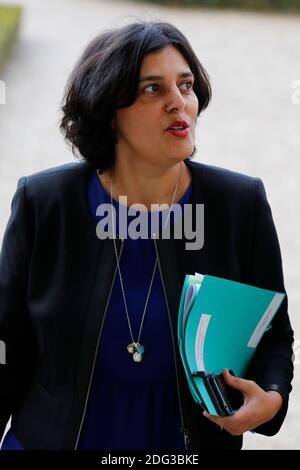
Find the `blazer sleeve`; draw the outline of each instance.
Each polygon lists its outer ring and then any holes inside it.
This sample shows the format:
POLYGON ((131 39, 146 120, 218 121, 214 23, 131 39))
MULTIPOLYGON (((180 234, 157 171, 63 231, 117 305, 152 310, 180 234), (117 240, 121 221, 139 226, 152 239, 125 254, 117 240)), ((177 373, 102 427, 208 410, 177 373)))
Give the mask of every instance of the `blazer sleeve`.
POLYGON ((33 242, 32 231, 30 225, 30 219, 26 199, 26 178, 21 178, 11 204, 11 214, 4 235, 0 257, 0 338, 2 346, 2 358, 0 365, 0 441, 5 429, 6 425, 11 415, 24 395, 27 384, 33 371, 35 354, 35 338, 34 329, 29 317, 27 305, 27 291, 29 267, 33 242))
MULTIPOLYGON (((293 333, 288 314, 288 303, 286 296, 272 322, 272 326, 264 335, 258 346, 248 369, 247 377, 253 380, 265 390, 277 390, 283 398, 283 405, 275 417, 268 422, 258 427, 253 431, 266 435, 275 435, 279 430, 287 413, 289 394, 292 388, 291 383, 293 376, 293 333)), ((272 216, 271 210, 267 200, 263 182, 257 177, 254 181, 256 197, 256 205, 251 262, 251 282, 256 286, 285 293, 280 249, 277 235, 272 216)))

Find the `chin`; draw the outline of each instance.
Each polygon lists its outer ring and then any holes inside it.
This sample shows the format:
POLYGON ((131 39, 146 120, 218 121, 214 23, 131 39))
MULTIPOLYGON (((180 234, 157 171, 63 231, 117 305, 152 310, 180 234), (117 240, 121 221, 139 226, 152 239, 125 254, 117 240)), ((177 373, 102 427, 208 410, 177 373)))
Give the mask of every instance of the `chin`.
POLYGON ((188 153, 186 152, 182 153, 178 153, 178 151, 175 155, 174 152, 170 157, 171 160, 177 162, 175 163, 180 163, 180 162, 185 160, 186 159, 191 155, 193 151, 192 151, 188 153))
POLYGON ((175 155, 179 161, 182 161, 186 159, 191 156, 194 151, 194 145, 192 146, 187 147, 189 148, 182 149, 182 151, 178 151, 178 148, 175 154, 175 151, 174 153, 175 155))
POLYGON ((162 153, 166 156, 167 160, 170 160, 174 162, 178 163, 185 160, 186 159, 191 156, 194 150, 194 144, 184 145, 181 146, 177 144, 176 146, 169 147, 162 153))

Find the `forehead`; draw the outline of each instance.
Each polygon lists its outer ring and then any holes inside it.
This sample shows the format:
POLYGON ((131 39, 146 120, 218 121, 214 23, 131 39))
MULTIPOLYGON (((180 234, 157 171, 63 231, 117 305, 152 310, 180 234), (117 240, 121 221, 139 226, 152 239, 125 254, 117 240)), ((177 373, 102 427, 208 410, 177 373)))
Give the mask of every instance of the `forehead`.
POLYGON ((166 46, 166 47, 157 51, 147 54, 144 58, 141 67, 141 74, 143 74, 151 72, 151 74, 156 74, 156 72, 162 73, 164 71, 174 71, 180 73, 190 70, 189 64, 183 55, 173 46, 166 46))

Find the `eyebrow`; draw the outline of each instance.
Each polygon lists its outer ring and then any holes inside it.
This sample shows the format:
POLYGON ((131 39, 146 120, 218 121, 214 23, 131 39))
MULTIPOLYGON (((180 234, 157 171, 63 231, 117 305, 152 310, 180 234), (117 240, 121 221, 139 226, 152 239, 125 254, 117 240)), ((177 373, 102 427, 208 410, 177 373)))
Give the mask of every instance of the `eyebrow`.
MULTIPOLYGON (((160 80, 164 80, 164 78, 163 76, 155 75, 148 75, 144 77, 142 77, 139 81, 140 83, 145 81, 160 80)), ((179 74, 178 75, 179 78, 194 77, 194 75, 192 72, 188 71, 187 72, 183 72, 179 74)))

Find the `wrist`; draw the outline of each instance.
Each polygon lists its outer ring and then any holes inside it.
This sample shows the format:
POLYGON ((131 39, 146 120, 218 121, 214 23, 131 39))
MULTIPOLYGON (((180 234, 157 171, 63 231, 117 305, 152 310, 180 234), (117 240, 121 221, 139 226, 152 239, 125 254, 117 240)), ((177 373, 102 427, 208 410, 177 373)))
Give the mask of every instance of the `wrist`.
POLYGON ((265 392, 267 393, 270 405, 270 410, 272 410, 272 417, 274 417, 279 411, 283 403, 283 399, 281 393, 275 390, 269 390, 265 392))

